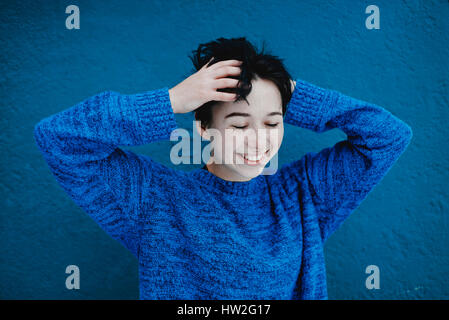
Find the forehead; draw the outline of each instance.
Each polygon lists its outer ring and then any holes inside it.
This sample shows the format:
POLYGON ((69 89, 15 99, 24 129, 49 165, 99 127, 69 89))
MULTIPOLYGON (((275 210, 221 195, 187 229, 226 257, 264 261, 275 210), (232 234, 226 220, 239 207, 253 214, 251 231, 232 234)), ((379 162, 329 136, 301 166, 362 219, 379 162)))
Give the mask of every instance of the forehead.
POLYGON ((248 113, 253 117, 263 117, 268 113, 277 111, 282 113, 282 97, 276 85, 271 81, 259 78, 252 81, 252 90, 246 98, 248 100, 249 104, 244 100, 241 100, 237 102, 222 102, 216 105, 213 112, 215 118, 223 118, 228 114, 232 112, 243 112, 248 113))

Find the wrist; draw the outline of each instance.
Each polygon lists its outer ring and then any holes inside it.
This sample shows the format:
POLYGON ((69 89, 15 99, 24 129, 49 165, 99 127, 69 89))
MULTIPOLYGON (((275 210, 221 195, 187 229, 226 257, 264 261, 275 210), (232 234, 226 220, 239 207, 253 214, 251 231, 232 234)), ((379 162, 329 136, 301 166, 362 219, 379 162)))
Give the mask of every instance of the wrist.
POLYGON ((173 112, 174 113, 181 113, 180 110, 178 95, 176 93, 175 88, 172 88, 168 90, 170 102, 173 112))
POLYGON ((335 100, 334 91, 320 87, 304 80, 298 79, 295 84, 295 87, 284 118, 284 122, 315 131, 320 130, 322 122, 330 108, 332 108, 333 101, 335 100))

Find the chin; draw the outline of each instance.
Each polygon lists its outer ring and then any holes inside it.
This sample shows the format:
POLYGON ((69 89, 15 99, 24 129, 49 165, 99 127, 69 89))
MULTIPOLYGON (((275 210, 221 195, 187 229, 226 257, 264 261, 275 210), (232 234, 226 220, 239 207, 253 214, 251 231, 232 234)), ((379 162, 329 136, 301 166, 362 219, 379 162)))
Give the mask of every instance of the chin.
POLYGON ((240 175, 245 177, 248 178, 254 178, 260 175, 262 172, 264 168, 264 166, 260 166, 254 167, 245 166, 238 169, 237 171, 240 175))

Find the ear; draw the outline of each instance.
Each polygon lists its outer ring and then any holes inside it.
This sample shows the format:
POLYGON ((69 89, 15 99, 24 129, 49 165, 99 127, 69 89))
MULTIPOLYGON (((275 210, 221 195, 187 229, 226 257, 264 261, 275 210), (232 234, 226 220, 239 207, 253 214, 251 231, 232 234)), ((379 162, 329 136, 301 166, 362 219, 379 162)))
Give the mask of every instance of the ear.
POLYGON ((206 140, 210 140, 210 136, 207 130, 201 126, 201 121, 199 120, 195 120, 195 123, 196 129, 198 133, 202 138, 206 140))

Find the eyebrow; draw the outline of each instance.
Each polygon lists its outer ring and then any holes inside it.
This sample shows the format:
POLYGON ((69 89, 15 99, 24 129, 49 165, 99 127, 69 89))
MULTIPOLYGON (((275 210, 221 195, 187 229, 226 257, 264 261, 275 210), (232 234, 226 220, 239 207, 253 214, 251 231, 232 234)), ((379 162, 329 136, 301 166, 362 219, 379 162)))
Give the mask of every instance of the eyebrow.
MULTIPOLYGON (((232 112, 224 117, 225 119, 230 117, 239 116, 248 117, 251 115, 247 113, 236 112, 232 112)), ((268 116, 281 115, 282 117, 282 113, 280 112, 272 112, 266 115, 268 116)))

